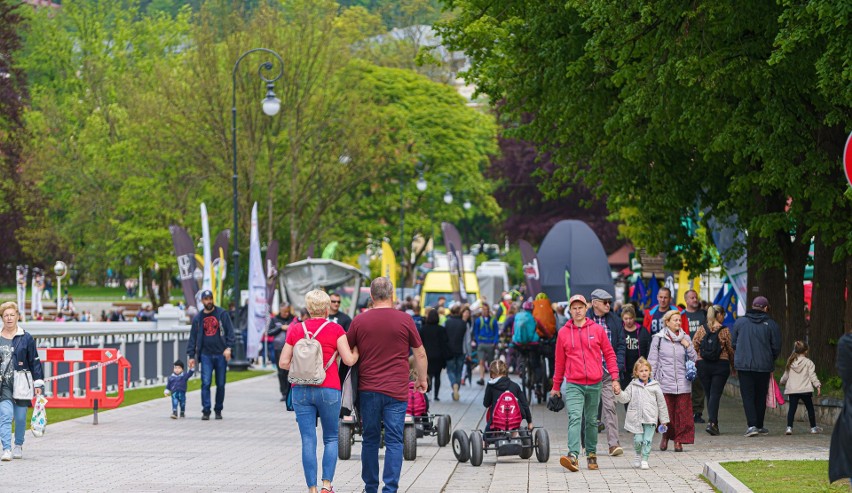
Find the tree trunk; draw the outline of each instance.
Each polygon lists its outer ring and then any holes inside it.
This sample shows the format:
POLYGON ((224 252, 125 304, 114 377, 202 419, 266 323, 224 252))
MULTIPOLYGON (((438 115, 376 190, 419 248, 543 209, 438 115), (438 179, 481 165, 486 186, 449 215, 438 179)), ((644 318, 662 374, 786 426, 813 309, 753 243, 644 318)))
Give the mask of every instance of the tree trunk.
POLYGON ((805 315, 804 290, 803 284, 804 280, 804 273, 807 262, 810 246, 810 238, 800 234, 795 240, 791 240, 789 234, 785 232, 778 232, 777 237, 783 254, 786 271, 786 305, 783 313, 787 322, 787 331, 784 335, 785 347, 789 346, 793 341, 807 339, 807 321, 805 315))
POLYGON ((833 253, 840 243, 828 244, 818 235, 815 240, 814 257, 813 295, 810 331, 808 341, 810 348, 810 357, 814 362, 818 370, 834 372, 836 352, 836 341, 843 334, 844 320, 844 292, 847 282, 845 261, 833 262, 833 253))
POLYGON ((852 257, 847 257, 846 262, 846 275, 845 298, 845 332, 852 332, 852 257))
POLYGON ((760 252, 766 248, 776 248, 772 240, 758 237, 754 235, 749 235, 747 242, 748 274, 748 295, 744 303, 747 310, 751 305, 752 300, 758 296, 764 296, 770 301, 770 305, 777 307, 777 310, 773 317, 781 328, 783 334, 787 334, 786 319, 783 315, 786 304, 786 294, 784 270, 779 267, 759 263, 756 259, 760 257, 760 252))

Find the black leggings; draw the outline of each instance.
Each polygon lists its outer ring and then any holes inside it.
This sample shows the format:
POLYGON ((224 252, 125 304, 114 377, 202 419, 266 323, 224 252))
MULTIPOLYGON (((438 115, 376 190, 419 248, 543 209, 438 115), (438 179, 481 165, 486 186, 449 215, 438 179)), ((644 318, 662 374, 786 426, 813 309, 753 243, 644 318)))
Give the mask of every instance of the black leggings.
POLYGON ((434 390, 434 397, 437 398, 440 390, 441 382, 441 375, 442 369, 437 369, 437 373, 428 373, 429 384, 429 388, 426 392, 434 390))
POLYGON ((708 422, 718 424, 718 415, 720 400, 730 373, 730 368, 728 360, 721 359, 713 362, 701 360, 697 362, 698 375, 706 397, 708 414, 708 422))
POLYGON ((816 427, 815 411, 812 397, 812 393, 802 393, 798 394, 788 394, 788 402, 789 406, 787 418, 787 426, 792 427, 793 425, 798 406, 798 401, 802 400, 806 407, 811 428, 816 427))

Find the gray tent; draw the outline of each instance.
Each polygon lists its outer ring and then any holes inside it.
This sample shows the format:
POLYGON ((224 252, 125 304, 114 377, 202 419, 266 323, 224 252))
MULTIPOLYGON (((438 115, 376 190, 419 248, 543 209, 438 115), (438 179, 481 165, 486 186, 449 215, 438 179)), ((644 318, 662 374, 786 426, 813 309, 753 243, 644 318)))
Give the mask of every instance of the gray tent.
POLYGON ((311 258, 286 265, 280 272, 279 276, 280 282, 288 302, 298 309, 305 306, 305 294, 314 289, 324 289, 329 292, 338 291, 343 297, 351 292, 352 300, 345 304, 349 308, 347 312, 350 317, 354 317, 357 304, 357 297, 364 281, 368 279, 361 271, 354 267, 334 260, 311 258))
POLYGON ((570 295, 581 294, 588 300, 593 290, 601 288, 614 295, 614 286, 607 256, 599 239, 592 229, 584 222, 577 220, 563 220, 554 225, 543 240, 538 252, 542 288, 552 302, 567 301, 566 283, 570 288, 570 295))

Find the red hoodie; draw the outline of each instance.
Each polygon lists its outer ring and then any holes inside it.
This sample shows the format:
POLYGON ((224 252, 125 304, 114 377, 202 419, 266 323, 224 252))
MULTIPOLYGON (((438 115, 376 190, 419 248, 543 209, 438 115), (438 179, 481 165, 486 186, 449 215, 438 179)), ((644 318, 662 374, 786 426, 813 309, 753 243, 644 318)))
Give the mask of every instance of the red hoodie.
POLYGON ((555 353, 556 357, 553 384, 553 389, 560 392, 563 379, 570 383, 584 385, 592 385, 601 382, 603 375, 602 355, 606 362, 609 373, 614 381, 618 381, 619 376, 616 356, 604 328, 587 317, 583 326, 577 327, 571 318, 558 332, 555 353))

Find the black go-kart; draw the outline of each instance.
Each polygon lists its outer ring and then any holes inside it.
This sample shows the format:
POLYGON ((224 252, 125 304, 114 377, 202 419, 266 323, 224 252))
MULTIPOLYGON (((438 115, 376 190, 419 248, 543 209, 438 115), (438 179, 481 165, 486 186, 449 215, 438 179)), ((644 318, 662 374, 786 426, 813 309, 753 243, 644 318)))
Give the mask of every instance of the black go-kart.
POLYGON ((405 415, 405 427, 403 431, 403 458, 406 460, 414 460, 416 456, 417 444, 416 440, 425 436, 437 436, 437 443, 439 447, 444 447, 450 442, 451 418, 449 415, 436 414, 428 414, 420 416, 405 415))
POLYGON ((452 444, 454 455, 459 462, 469 462, 474 466, 481 466, 483 459, 483 454, 490 450, 494 450, 496 457, 517 456, 523 459, 529 459, 535 453, 537 460, 542 463, 548 462, 550 453, 549 437, 546 430, 540 427, 536 427, 531 430, 524 428, 513 430, 494 430, 483 432, 477 429, 472 431, 469 436, 462 430, 456 430, 452 436, 452 444))

